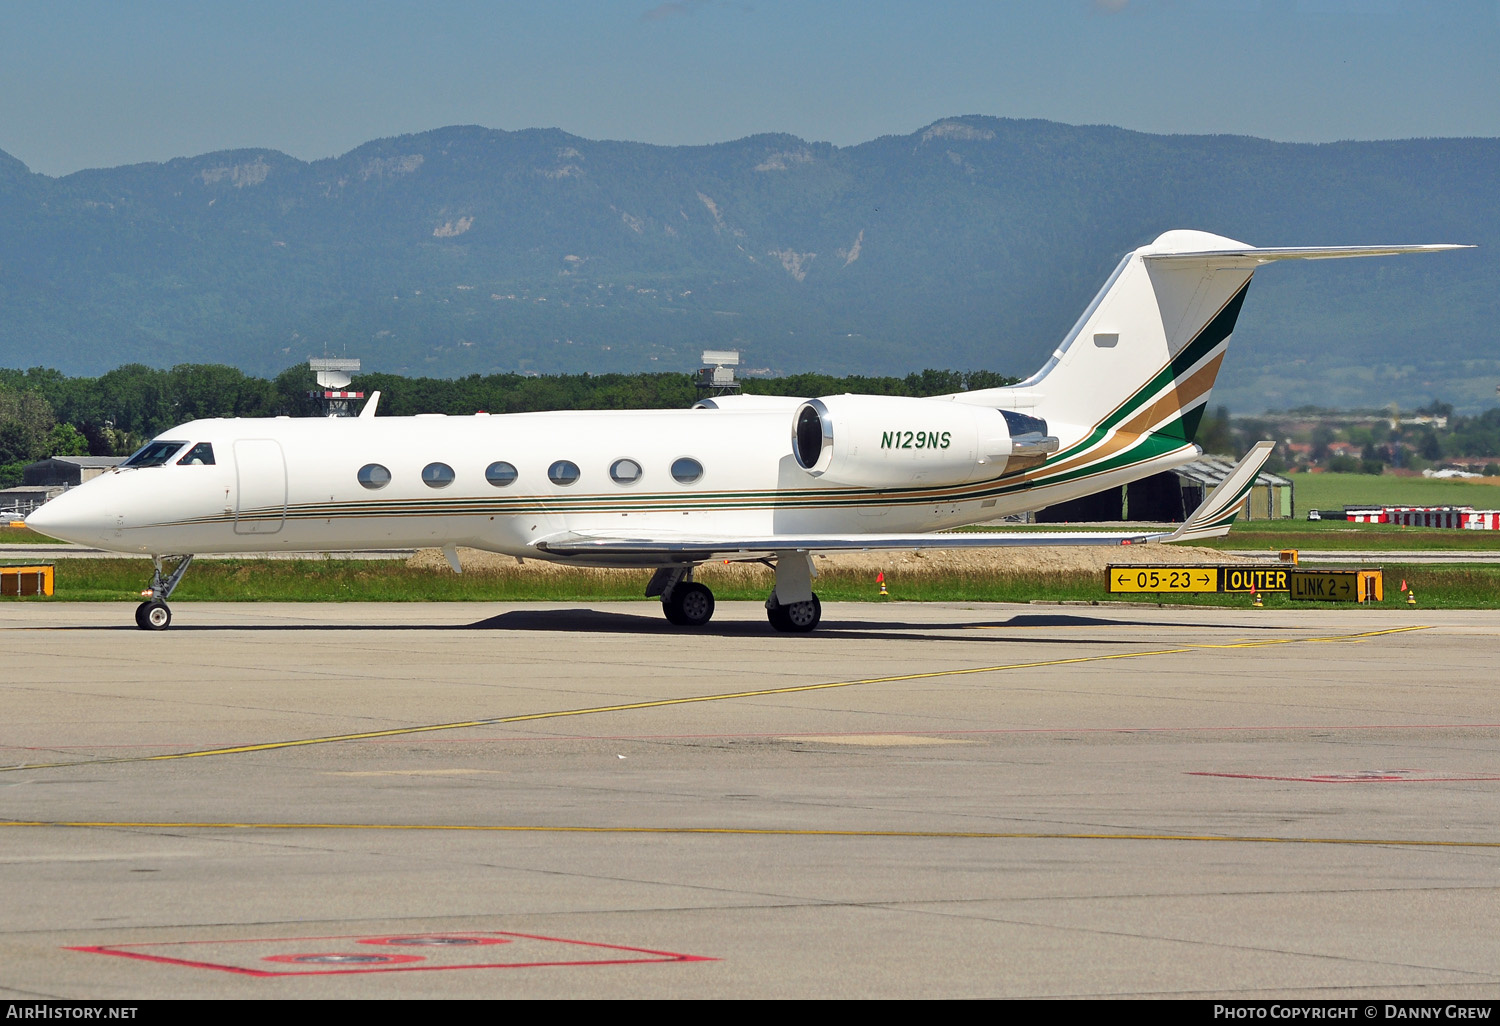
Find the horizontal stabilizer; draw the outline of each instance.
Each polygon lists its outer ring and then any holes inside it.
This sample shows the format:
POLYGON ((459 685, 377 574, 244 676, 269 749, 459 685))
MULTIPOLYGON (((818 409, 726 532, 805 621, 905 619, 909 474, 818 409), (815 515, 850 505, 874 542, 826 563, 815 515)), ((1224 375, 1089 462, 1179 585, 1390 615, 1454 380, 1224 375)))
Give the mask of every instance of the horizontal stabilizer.
POLYGON ((1142 253, 1143 259, 1154 264, 1169 264, 1177 262, 1229 261, 1231 266, 1251 267, 1275 261, 1301 259, 1332 259, 1397 255, 1436 252, 1474 247, 1469 245, 1447 244, 1428 244, 1424 245, 1288 247, 1253 247, 1204 249, 1142 253))

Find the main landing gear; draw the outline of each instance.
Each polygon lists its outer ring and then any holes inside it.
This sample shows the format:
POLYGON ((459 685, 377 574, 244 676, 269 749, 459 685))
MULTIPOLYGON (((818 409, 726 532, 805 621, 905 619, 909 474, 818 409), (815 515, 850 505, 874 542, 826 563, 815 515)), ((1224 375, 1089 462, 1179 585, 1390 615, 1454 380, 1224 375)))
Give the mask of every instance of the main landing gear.
MULTIPOLYGON (((811 579, 816 574, 810 558, 805 552, 778 553, 776 564, 776 586, 766 603, 768 621, 775 630, 786 633, 805 633, 813 631, 821 621, 821 603, 811 588, 811 579)), ((715 607, 714 595, 706 586, 692 580, 693 566, 658 567, 646 589, 647 597, 660 596, 666 619, 674 625, 684 627, 702 627, 710 621, 715 607)))
POLYGON ((778 551, 775 563, 776 576, 774 589, 766 604, 768 620, 776 631, 788 633, 805 633, 813 631, 819 624, 821 617, 821 604, 811 585, 817 573, 810 554, 805 551, 778 551))
POLYGON ((714 596, 709 588, 691 580, 693 567, 662 567, 655 572, 646 590, 647 597, 660 596, 664 613, 669 622, 677 626, 698 627, 706 625, 712 617, 715 606, 714 596))
POLYGON ((150 598, 138 606, 135 612, 135 622, 140 629, 157 631, 166 629, 171 624, 171 611, 166 601, 176 588, 192 561, 192 554, 173 557, 152 556, 155 570, 150 586, 141 593, 150 598), (163 561, 175 558, 178 562, 170 572, 165 570, 163 561))
POLYGON ((770 623, 777 631, 791 633, 804 633, 813 631, 819 624, 821 617, 821 604, 816 594, 812 593, 808 600, 783 605, 778 603, 774 594, 767 602, 767 615, 770 623))
POLYGON ((664 612, 668 620, 675 625, 681 626, 698 627, 707 624, 711 618, 715 607, 715 600, 710 589, 698 582, 684 582, 676 588, 670 598, 664 598, 663 603, 664 612))

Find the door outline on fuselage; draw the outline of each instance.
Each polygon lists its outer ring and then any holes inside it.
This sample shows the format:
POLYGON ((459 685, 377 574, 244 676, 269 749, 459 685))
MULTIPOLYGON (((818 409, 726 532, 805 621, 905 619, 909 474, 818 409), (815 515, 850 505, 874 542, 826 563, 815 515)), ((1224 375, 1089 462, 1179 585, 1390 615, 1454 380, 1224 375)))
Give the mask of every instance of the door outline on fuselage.
POLYGON ((281 444, 275 439, 237 439, 233 445, 236 470, 236 496, 234 530, 237 535, 266 535, 278 533, 285 524, 288 486, 286 461, 281 444), (246 518, 245 514, 257 510, 263 511, 260 515, 246 518))

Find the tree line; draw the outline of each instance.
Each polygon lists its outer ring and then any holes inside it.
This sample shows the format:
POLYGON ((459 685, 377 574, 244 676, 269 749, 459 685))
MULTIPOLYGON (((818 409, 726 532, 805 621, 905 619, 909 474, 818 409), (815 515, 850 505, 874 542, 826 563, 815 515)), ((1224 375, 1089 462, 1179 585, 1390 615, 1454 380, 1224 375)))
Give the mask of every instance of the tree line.
MULTIPOLYGON (((313 372, 304 365, 290 368, 271 379, 254 377, 230 366, 186 363, 166 370, 130 363, 96 377, 70 377, 52 368, 0 369, 0 488, 19 484, 25 463, 57 455, 123 456, 174 425, 197 419, 228 417, 316 416, 321 406, 309 393, 319 391, 313 372)), ((524 375, 512 373, 449 379, 364 373, 353 386, 364 393, 383 392, 377 415, 504 413, 575 409, 685 408, 701 397, 693 374, 679 373, 524 375)), ((922 396, 1012 384, 1017 379, 986 371, 927 370, 900 377, 836 376, 813 374, 743 380, 745 393, 810 396, 849 392, 901 396, 922 396)))

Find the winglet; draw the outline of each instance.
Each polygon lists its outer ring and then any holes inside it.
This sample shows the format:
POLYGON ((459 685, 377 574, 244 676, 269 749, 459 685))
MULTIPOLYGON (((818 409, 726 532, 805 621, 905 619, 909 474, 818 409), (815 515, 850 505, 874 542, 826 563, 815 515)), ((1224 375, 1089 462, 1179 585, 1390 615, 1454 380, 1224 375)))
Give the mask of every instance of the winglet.
POLYGON ((1260 441, 1208 495, 1203 502, 1176 531, 1157 540, 1164 542, 1190 541, 1223 536, 1227 534, 1238 514, 1261 468, 1269 457, 1274 447, 1273 441, 1260 441))
POLYGON ((371 394, 369 399, 358 416, 362 419, 372 418, 376 415, 376 411, 381 395, 380 390, 375 390, 371 394))

